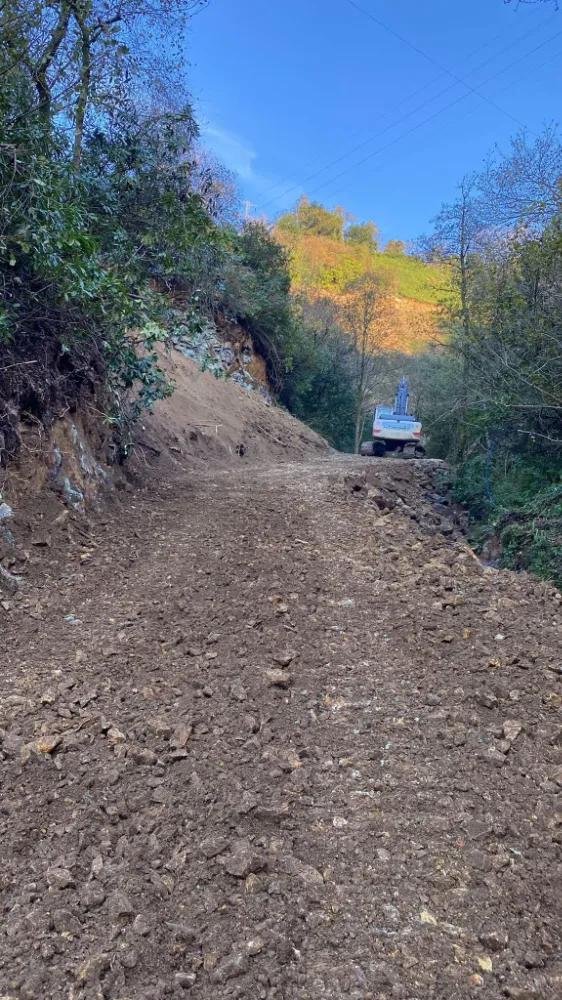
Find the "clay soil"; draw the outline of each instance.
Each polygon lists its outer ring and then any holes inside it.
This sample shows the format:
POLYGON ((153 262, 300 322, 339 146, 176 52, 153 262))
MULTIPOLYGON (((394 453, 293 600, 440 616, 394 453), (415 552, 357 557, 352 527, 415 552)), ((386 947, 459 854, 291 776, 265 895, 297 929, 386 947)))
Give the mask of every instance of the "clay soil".
POLYGON ((463 1000, 474 997, 555 1000, 562 995, 560 854, 562 849, 561 601, 553 589, 529 577, 483 568, 448 521, 425 498, 433 489, 431 464, 324 456, 304 463, 205 471, 123 495, 114 508, 81 531, 70 517, 67 541, 36 552, 22 600, 6 600, 1 610, 0 807, 0 996, 22 1000, 158 1000, 164 998, 267 1000, 463 1000))

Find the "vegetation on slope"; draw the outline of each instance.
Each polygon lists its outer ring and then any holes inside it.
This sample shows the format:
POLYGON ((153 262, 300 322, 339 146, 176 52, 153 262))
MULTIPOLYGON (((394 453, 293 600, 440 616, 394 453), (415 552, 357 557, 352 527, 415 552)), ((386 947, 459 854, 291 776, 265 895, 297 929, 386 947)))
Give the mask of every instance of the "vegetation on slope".
POLYGON ((180 305, 184 321, 196 332, 209 317, 220 314, 244 324, 265 356, 271 381, 281 399, 320 430, 344 445, 342 412, 353 407, 352 377, 345 359, 332 348, 331 339, 305 327, 303 311, 291 297, 287 254, 261 223, 240 224, 235 181, 198 148, 198 129, 184 85, 183 49, 189 16, 206 4, 197 0, 162 0, 148 9, 133 1, 57 0, 46 6, 22 0, 8 0, 0 9, 0 129, 0 280, 3 288, 0 315, 0 461, 4 466, 19 450, 18 419, 48 423, 61 413, 85 404, 105 416, 122 459, 128 452, 134 420, 171 389, 159 367, 156 344, 169 336, 180 305), (330 400, 330 386, 338 386, 337 401, 330 400))
POLYGON ((330 210, 316 202, 311 202, 303 195, 292 212, 282 215, 276 222, 275 235, 290 251, 293 288, 296 292, 311 295, 322 294, 337 297, 354 281, 366 274, 374 275, 381 281, 389 294, 401 296, 436 306, 440 305, 451 296, 451 286, 449 268, 446 261, 428 262, 407 252, 404 244, 399 241, 390 241, 384 252, 380 251, 376 224, 372 222, 358 224, 350 220, 344 209, 336 208, 330 210))
POLYGON ((497 156, 482 175, 464 179, 455 203, 443 206, 425 246, 430 257, 443 256, 451 265, 459 300, 449 308, 444 325, 444 351, 415 360, 410 368, 419 393, 418 405, 431 437, 433 453, 453 462, 457 495, 468 507, 475 520, 475 541, 482 543, 492 534, 506 566, 527 568, 562 583, 562 145, 554 131, 548 128, 533 144, 517 135, 508 156, 497 156))

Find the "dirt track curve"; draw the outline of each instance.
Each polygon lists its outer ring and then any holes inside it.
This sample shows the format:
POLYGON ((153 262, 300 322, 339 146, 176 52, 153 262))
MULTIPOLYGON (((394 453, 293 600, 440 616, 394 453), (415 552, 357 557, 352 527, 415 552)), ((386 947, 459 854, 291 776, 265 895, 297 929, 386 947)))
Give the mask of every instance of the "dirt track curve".
POLYGON ((21 1000, 156 1000, 162 998, 266 1000, 463 1000, 468 997, 555 1000, 562 996, 562 851, 561 606, 559 594, 530 578, 483 568, 423 498, 431 487, 424 463, 378 462, 339 457, 297 465, 214 473, 125 497, 117 514, 94 523, 88 540, 43 556, 52 573, 3 614, 0 728, 0 900, 0 995, 21 1000), (352 478, 356 470, 367 472, 372 485, 352 478))

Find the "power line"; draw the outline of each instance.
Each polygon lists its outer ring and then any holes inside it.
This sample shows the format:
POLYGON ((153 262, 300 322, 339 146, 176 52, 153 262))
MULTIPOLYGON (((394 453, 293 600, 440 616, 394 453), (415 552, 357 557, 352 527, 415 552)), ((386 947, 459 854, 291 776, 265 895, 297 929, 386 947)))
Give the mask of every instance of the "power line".
POLYGON ((464 81, 463 79, 448 69, 403 36, 387 25, 353 0, 347 0, 348 3, 366 16, 384 30, 394 36, 411 49, 448 75, 458 83, 466 87, 473 93, 480 97, 497 110, 512 120, 520 127, 525 128, 529 131, 531 130, 511 114, 464 81))
MULTIPOLYGON (((385 134, 393 128, 401 123, 451 90, 457 85, 455 82, 442 90, 407 113, 400 118, 390 123, 387 127, 372 135, 366 140, 359 144, 318 170, 304 178, 303 180, 293 185, 280 194, 273 197, 261 205, 259 209, 263 210, 276 201, 280 200, 293 191, 301 187, 309 181, 314 179, 322 173, 341 162, 349 156, 363 148, 375 139, 385 134)), ((524 59, 533 54, 560 34, 560 32, 558 32, 536 47, 513 62, 493 76, 487 79, 484 83, 488 83, 502 73, 505 72, 524 59)), ((521 39, 505 47, 496 56, 490 57, 481 64, 474 70, 470 74, 477 72, 494 59, 498 58, 511 48, 521 39)), ((472 92, 488 103, 492 103, 484 96, 471 87, 469 93, 461 95, 461 99, 468 97, 472 92)), ((441 109, 443 111, 457 103, 457 100, 441 109)), ((375 155, 380 149, 374 151, 371 155, 375 155)), ((422 91, 421 90, 412 95, 415 96, 422 91)), ((414 126, 412 130, 414 130, 420 126, 414 126)), ((360 160, 358 166, 365 160, 360 160)), ((381 149, 388 148, 384 145, 381 149)), ((348 169, 354 169, 353 165, 348 169)), ((463 83, 464 87, 469 85, 463 83)), ((434 116, 425 120, 428 121, 434 116)), ((404 135, 408 135, 407 131, 404 135)), ((342 174, 336 176, 342 176, 342 174)))
MULTIPOLYGON (((383 130, 372 135, 368 139, 349 150, 344 154, 312 174, 306 177, 303 182, 291 185, 288 189, 274 196, 261 206, 265 208, 274 202, 283 198, 309 180, 313 179, 321 173, 340 162, 383 134, 395 125, 399 124, 412 114, 426 106, 455 87, 456 82, 442 90, 383 130)), ((468 73, 468 77, 473 75, 517 45, 524 39, 528 39, 554 20, 556 15, 552 15, 548 20, 531 31, 518 36, 510 43, 489 57, 468 73)), ((408 95, 394 106, 392 111, 396 111, 403 105, 416 97, 443 77, 449 75, 447 71, 442 71, 440 75, 408 95)), ((484 48, 492 44, 502 36, 498 35, 485 44, 481 45, 468 56, 469 60, 484 48)), ((264 193, 267 194, 280 187, 291 179, 287 177, 273 185, 264 193)), ((386 111, 374 119, 374 123, 386 117, 390 112, 386 111)))
MULTIPOLYGON (((388 143, 369 154, 361 160, 347 168, 339 174, 322 184, 313 189, 311 193, 317 191, 326 186, 360 166, 379 153, 384 151, 402 139, 406 137, 434 119, 444 112, 455 106, 471 95, 469 94, 463 94, 427 118, 413 126, 405 132, 388 143)), ((484 81, 484 84, 490 83, 499 76, 542 48, 547 44, 562 34, 561 30, 532 50, 513 62, 484 81)), ((489 103, 484 95, 478 94, 484 102, 489 103)))
MULTIPOLYGON (((562 50, 553 56, 539 64, 535 71, 541 70, 544 66, 548 65, 553 62, 556 62, 562 58, 562 50)), ((527 74, 523 73, 513 81, 512 81, 506 86, 502 88, 498 92, 498 96, 509 90, 516 84, 525 78, 527 74)), ((466 114, 462 116, 461 120, 468 116, 469 114, 478 109, 479 105, 476 106, 476 107, 469 110, 466 114)), ((327 182, 329 184, 338 179, 337 177, 327 182)), ((313 189, 312 193, 316 190, 319 190, 318 186, 316 189, 313 189)), ((393 143, 389 143, 385 148, 385 149, 393 143)), ((401 136, 400 139, 405 136, 401 136)), ((467 94, 463 96, 468 96, 467 94)), ((409 131, 414 131, 413 129, 409 131)), ((337 176, 342 176, 341 174, 337 176)), ((430 119, 426 120, 429 121, 430 119)), ((465 98, 460 98, 463 99, 465 98)), ((447 109, 442 109, 445 110, 447 109)), ((354 168, 349 168, 352 169, 354 168)))

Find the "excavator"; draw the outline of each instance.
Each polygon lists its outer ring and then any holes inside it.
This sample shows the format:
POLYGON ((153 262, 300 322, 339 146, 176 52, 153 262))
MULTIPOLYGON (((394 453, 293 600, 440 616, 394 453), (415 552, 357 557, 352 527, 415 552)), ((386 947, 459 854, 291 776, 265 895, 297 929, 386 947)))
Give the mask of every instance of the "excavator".
POLYGON ((394 406, 380 405, 375 408, 373 416, 372 435, 372 441, 364 442, 361 446, 361 455, 372 455, 376 457, 384 457, 387 452, 395 452, 407 457, 423 458, 427 452, 422 442, 422 426, 415 416, 408 414, 409 400, 409 390, 407 380, 403 377, 399 384, 395 398, 394 406))

